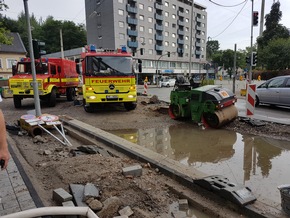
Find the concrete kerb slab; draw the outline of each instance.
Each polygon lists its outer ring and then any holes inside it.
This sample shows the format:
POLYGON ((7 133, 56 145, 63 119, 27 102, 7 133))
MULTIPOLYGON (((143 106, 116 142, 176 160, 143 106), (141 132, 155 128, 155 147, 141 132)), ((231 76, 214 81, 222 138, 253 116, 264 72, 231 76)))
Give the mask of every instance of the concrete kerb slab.
MULTIPOLYGON (((159 169, 161 172, 184 185, 189 188, 194 189, 194 180, 202 177, 209 176, 202 172, 195 170, 184 165, 174 160, 172 160, 145 148, 137 145, 119 137, 107 132, 82 122, 65 116, 61 118, 61 119, 64 124, 98 141, 100 141, 112 148, 133 158, 144 162, 149 163, 153 166, 159 169)), ((235 205, 231 202, 228 202, 234 210, 249 216, 252 217, 288 217, 282 213, 282 211, 275 208, 269 208, 269 206, 262 203, 257 200, 255 203, 242 207, 235 205)))

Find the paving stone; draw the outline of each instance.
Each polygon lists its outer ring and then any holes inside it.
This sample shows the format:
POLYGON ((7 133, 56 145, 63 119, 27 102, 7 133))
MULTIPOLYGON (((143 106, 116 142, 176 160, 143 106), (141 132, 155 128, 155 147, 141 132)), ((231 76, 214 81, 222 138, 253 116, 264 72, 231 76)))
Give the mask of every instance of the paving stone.
POLYGON ((14 195, 14 191, 12 187, 13 186, 5 186, 7 187, 2 187, 1 190, 0 197, 2 198, 6 196, 13 195, 14 195))
POLYGON ((58 188, 58 189, 53 190, 53 200, 59 203, 61 203, 67 201, 72 200, 72 195, 70 194, 62 188, 58 188))
POLYGON ((13 188, 15 193, 16 194, 21 193, 27 191, 28 191, 27 186, 25 185, 21 185, 13 188))
POLYGON ((90 198, 98 198, 99 200, 100 196, 99 194, 99 190, 94 184, 90 183, 87 183, 84 187, 84 196, 83 201, 85 201, 89 199, 90 198))
POLYGON ((16 178, 15 178, 11 180, 11 183, 14 188, 20 186, 25 185, 25 184, 24 180, 20 177, 16 178))
POLYGON ((188 200, 186 199, 179 199, 178 201, 179 205, 179 209, 182 210, 188 210, 189 206, 188 205, 188 200))
POLYGON ((29 192, 20 196, 17 196, 18 203, 19 202, 26 201, 32 199, 32 198, 29 192))
POLYGON ((124 176, 135 176, 135 177, 143 175, 142 174, 142 169, 141 165, 134 165, 136 166, 131 166, 123 168, 122 171, 124 176))
POLYGON ((19 205, 17 200, 9 200, 11 201, 6 201, 2 202, 4 210, 15 207, 19 206, 19 205))
POLYGON ((15 163, 9 163, 7 169, 8 174, 15 173, 19 173, 18 169, 15 163))
POLYGON ((119 211, 120 216, 121 215, 125 215, 129 217, 129 215, 130 217, 133 213, 132 209, 128 206, 125 207, 120 210, 119 211))
POLYGON ((70 190, 74 198, 74 203, 75 201, 76 206, 83 206, 87 207, 87 204, 83 202, 84 194, 83 196, 84 192, 84 185, 76 184, 71 184, 69 185, 70 189, 70 190))
POLYGON ((10 214, 18 212, 22 211, 21 210, 19 206, 11 208, 1 211, 0 212, 0 217, 4 215, 10 214))
POLYGON ((2 203, 6 201, 11 201, 12 200, 17 201, 17 199, 16 195, 12 194, 14 195, 9 195, 2 198, 1 201, 2 203))
POLYGON ((31 199, 24 201, 19 202, 19 203, 21 210, 26 210, 34 208, 36 208, 36 206, 32 198, 31 199))
POLYGON ((5 187, 11 186, 12 187, 11 183, 9 179, 10 178, 7 178, 3 179, 0 183, 0 193, 2 188, 7 188, 5 187))

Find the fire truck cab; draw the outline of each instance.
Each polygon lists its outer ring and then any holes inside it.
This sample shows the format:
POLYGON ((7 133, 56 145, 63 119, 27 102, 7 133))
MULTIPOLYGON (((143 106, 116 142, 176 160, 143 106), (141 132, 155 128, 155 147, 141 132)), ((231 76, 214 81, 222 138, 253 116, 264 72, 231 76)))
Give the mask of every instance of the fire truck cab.
MULTIPOLYGON (((42 59, 35 59, 36 78, 38 86, 38 90, 39 98, 47 101, 48 106, 53 107, 56 105, 56 98, 62 95, 66 95, 68 101, 73 101, 76 95, 75 91, 79 84, 79 76, 76 71, 76 65, 74 61, 57 58, 40 58, 42 59)), ((14 104, 15 108, 20 108, 22 104, 21 101, 25 98, 34 98, 33 81, 33 77, 31 67, 31 62, 30 58, 22 58, 13 68, 13 76, 9 80, 9 91, 13 96, 14 104)))
POLYGON ((122 49, 113 50, 98 50, 92 45, 85 48, 81 55, 81 59, 77 60, 78 64, 77 70, 82 76, 83 86, 82 84, 83 102, 84 108, 86 112, 93 112, 97 107, 103 104, 116 103, 122 103, 126 110, 135 110, 137 103, 137 93, 134 66, 134 62, 131 54, 126 51, 126 47, 122 47, 122 49))

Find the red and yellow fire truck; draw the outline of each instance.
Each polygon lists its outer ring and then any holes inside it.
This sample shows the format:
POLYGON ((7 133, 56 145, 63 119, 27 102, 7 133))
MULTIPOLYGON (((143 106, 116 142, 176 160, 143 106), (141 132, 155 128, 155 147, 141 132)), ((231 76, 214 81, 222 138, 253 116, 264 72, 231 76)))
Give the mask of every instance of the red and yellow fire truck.
MULTIPOLYGON (((49 107, 54 107, 56 103, 56 98, 62 95, 66 95, 68 101, 73 101, 76 94, 76 90, 78 86, 80 81, 79 76, 76 71, 76 65, 74 61, 58 58, 40 58, 42 59, 35 59, 36 78, 38 86, 38 92, 40 100, 46 100, 49 107)), ((27 98, 34 98, 33 81, 33 77, 31 69, 31 62, 30 58, 23 58, 18 62, 16 66, 13 66, 13 76, 9 80, 9 91, 13 96, 14 104, 15 108, 20 108, 22 104, 22 99, 27 98)))
POLYGON ((96 107, 102 104, 115 103, 123 103, 126 110, 134 110, 136 107, 137 97, 137 93, 133 59, 131 54, 126 51, 126 47, 122 47, 122 49, 118 49, 115 51, 96 50, 94 45, 85 48, 81 55, 81 61, 77 65, 82 67, 77 70, 82 76, 82 82, 83 104, 86 112, 93 112, 96 107))

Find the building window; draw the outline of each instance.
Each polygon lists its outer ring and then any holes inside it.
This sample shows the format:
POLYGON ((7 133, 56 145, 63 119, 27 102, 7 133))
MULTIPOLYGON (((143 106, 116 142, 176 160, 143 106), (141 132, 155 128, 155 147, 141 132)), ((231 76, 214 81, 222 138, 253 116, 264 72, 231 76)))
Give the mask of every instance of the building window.
POLYGON ((165 31, 164 34, 165 36, 169 36, 169 32, 167 31, 165 31))
POLYGON ((144 26, 140 26, 139 28, 140 32, 144 32, 144 26))
POLYGON ((119 39, 122 40, 126 39, 125 38, 125 34, 120 33, 119 35, 119 39))
POLYGON ((164 44, 166 47, 169 46, 169 42, 167 41, 166 40, 164 44))
POLYGON ((170 66, 171 68, 175 68, 176 66, 176 62, 170 62, 170 66))
POLYGON ((168 27, 169 26, 169 22, 166 21, 164 24, 165 27, 168 27))
POLYGON ((187 8, 185 11, 186 14, 189 14, 189 10, 187 8))
POLYGON ((98 39, 102 39, 102 38, 101 34, 99 37, 98 35, 98 39))
POLYGON ((0 68, 4 68, 2 66, 2 59, 0 59, 0 68))
POLYGON ((185 36, 185 40, 189 40, 189 37, 187 36, 185 36))
POLYGON ((205 32, 203 31, 200 33, 203 35, 205 35, 205 32))
POLYGON ((176 5, 174 3, 172 6, 173 9, 176 9, 176 5))
POLYGON ((176 24, 173 23, 172 26, 172 28, 176 28, 176 24))
POLYGON ((149 49, 148 52, 149 54, 153 54, 153 50, 151 49, 149 49))
POLYGON ((151 35, 153 33, 153 29, 151 28, 149 28, 148 31, 151 35))
POLYGON ((11 69, 13 64, 15 61, 15 59, 8 58, 7 57, 6 62, 7 69, 11 69))
POLYGON ((176 15, 174 14, 172 14, 172 18, 175 19, 176 19, 176 15))
POLYGON ((153 39, 148 39, 149 44, 153 44, 153 39))
POLYGON ((189 21, 188 17, 187 19, 186 17, 185 22, 188 23, 189 21))
POLYGON ((139 9, 143 10, 144 9, 144 5, 140 3, 139 5, 139 9))
POLYGON ((187 48, 189 47, 186 43, 185 48, 185 49, 189 49, 187 48))
POLYGON ((202 15, 202 19, 205 19, 205 15, 202 15))
POLYGON ((165 17, 168 17, 170 15, 168 14, 170 13, 166 12, 164 13, 165 17))
POLYGON ((123 0, 118 0, 119 3, 123 3, 123 0))
POLYGON ((144 37, 140 37, 140 41, 142 43, 140 44, 145 43, 145 38, 144 37))
POLYGON ((176 47, 176 43, 172 42, 172 47, 176 47))
POLYGON ((176 38, 176 34, 174 33, 172 33, 172 38, 176 38))
POLYGON ((185 30, 187 32, 189 32, 189 27, 186 27, 185 30))
POLYGON ((151 23, 153 22, 153 18, 152 17, 148 17, 148 22, 151 23))
POLYGON ((119 15, 123 16, 124 15, 124 11, 120 9, 119 8, 118 13, 119 15))
POLYGON ((202 39, 202 43, 205 43, 205 41, 206 40, 202 39))
POLYGON ((124 22, 120 21, 119 22, 119 27, 124 27, 124 22))
POLYGON ((169 5, 169 4, 166 0, 165 3, 164 3, 167 8, 169 5))
POLYGON ((139 15, 139 20, 143 20, 142 21, 144 20, 144 16, 143 15, 139 15))
POLYGON ((153 8, 149 6, 148 7, 148 11, 151 12, 153 11, 153 8))

